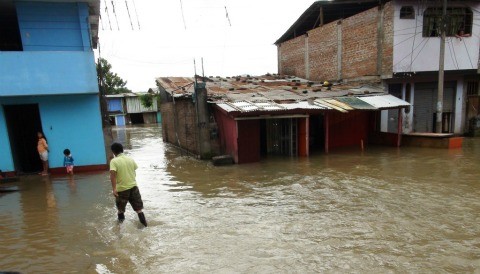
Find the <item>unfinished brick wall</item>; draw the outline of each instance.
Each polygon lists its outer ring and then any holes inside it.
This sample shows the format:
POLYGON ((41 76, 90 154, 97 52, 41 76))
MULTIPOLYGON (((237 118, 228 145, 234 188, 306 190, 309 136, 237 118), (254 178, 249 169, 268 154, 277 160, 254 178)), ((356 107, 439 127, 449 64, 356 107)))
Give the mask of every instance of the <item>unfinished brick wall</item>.
POLYGON ((393 57, 394 25, 394 7, 392 2, 387 2, 384 7, 384 18, 383 22, 384 22, 383 48, 382 57, 383 55, 382 64, 382 76, 391 77, 393 70, 393 57))
POLYGON ((191 100, 180 100, 176 101, 175 105, 171 102, 161 104, 160 108, 162 116, 162 134, 164 142, 170 143, 180 147, 194 154, 198 155, 197 137, 195 115, 196 115, 195 106, 191 100), (175 125, 175 118, 177 123, 175 125), (178 136, 178 142, 177 139, 177 134, 178 136))
POLYGON ((281 55, 279 59, 281 71, 280 74, 289 75, 294 75, 299 77, 306 78, 305 71, 305 36, 301 36, 296 38, 292 39, 281 44, 281 48, 280 49, 281 55))
POLYGON ((309 73, 309 79, 317 81, 347 79, 353 79, 365 76, 388 76, 392 74, 393 62, 393 15, 394 11, 392 1, 384 4, 383 19, 383 38, 381 44, 381 60, 378 60, 379 49, 378 30, 380 15, 378 7, 373 8, 348 18, 331 22, 308 32, 308 47, 305 45, 305 36, 298 37, 284 42, 279 45, 279 73, 304 77, 309 73), (341 70, 339 75, 338 42, 341 41, 341 70), (309 66, 305 66, 305 51, 308 48, 308 58, 309 66), (340 28, 341 38, 338 37, 338 28, 340 28))
POLYGON ((332 80, 337 79, 338 72, 337 71, 338 66, 337 61, 338 48, 337 44, 338 34, 336 21, 319 28, 314 29, 309 32, 309 53, 310 75, 310 79, 316 81, 332 80))
POLYGON ((348 18, 342 21, 342 78, 347 79, 363 76, 377 75, 377 28, 378 12, 377 8, 374 8, 348 18))

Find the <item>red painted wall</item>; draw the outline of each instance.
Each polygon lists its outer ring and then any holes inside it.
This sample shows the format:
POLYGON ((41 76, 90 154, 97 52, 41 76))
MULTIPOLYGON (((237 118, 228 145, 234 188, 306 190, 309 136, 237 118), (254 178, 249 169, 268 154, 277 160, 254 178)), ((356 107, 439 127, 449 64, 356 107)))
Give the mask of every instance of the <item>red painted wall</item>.
POLYGON ((256 162, 260 161, 260 120, 241 120, 237 121, 238 135, 238 164, 256 162))
POLYGON ((329 120, 330 132, 329 147, 332 148, 350 146, 358 146, 360 149, 361 140, 363 140, 365 145, 368 143, 368 134, 371 129, 370 124, 370 117, 374 117, 368 112, 364 111, 352 111, 348 113, 338 113, 332 112, 329 116, 330 122, 329 120))
POLYGON ((215 108, 214 114, 218 128, 219 139, 222 153, 233 156, 235 163, 238 163, 238 155, 237 150, 238 152, 237 139, 237 130, 236 121, 219 110, 215 108))

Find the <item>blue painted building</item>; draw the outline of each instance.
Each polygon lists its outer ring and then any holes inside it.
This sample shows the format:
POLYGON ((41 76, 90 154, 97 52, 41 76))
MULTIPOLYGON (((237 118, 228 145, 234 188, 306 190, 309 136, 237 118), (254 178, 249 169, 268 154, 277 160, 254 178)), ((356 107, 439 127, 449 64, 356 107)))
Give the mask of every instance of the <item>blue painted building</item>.
POLYGON ((100 0, 86 0, 82 2, 65 0, 59 1, 0 1, 0 169, 7 172, 32 173, 41 170, 41 164, 36 148, 37 141, 36 132, 43 131, 50 147, 50 168, 61 168, 63 164, 63 150, 69 147, 75 159, 75 165, 93 169, 105 166, 106 162, 105 146, 101 120, 99 93, 93 51, 97 43, 100 0))

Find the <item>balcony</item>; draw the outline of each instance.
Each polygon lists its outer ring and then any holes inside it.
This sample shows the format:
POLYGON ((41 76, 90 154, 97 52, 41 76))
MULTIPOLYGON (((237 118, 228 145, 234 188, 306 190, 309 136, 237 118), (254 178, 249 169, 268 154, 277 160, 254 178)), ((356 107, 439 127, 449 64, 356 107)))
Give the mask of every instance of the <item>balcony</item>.
POLYGON ((11 96, 45 95, 78 94, 85 94, 98 93, 97 77, 96 72, 93 52, 73 51, 18 51, 14 52, 0 52, 0 97, 11 96))

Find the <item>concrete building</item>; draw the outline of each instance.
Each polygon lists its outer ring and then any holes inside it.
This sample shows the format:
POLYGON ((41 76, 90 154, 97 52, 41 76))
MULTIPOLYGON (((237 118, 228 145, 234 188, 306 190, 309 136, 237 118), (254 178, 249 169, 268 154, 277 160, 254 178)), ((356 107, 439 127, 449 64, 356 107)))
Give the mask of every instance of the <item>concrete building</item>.
MULTIPOLYGON (((280 74, 287 74, 318 81, 353 81, 371 79, 380 79, 387 86, 390 93, 411 103, 411 107, 404 110, 401 114, 403 121, 402 132, 407 134, 415 132, 426 133, 435 132, 435 118, 436 111, 440 40, 438 30, 441 17, 441 1, 391 0, 367 0, 349 1, 336 0, 336 1, 315 1, 276 42, 278 50, 278 70, 280 74)), ((478 71, 480 44, 480 27, 477 23, 480 19, 480 1, 449 1, 447 12, 447 39, 445 55, 445 83, 442 132, 449 133, 462 134, 468 131, 469 119, 479 114, 475 107, 478 103, 478 71)), ((381 129, 385 132, 397 132, 398 112, 384 111, 381 118, 381 129)))
POLYGON ((100 110, 97 79, 93 50, 97 46, 100 0, 71 1, 67 0, 57 1, 33 1, 0 1, 0 152, 0 169, 12 173, 33 173, 41 170, 41 163, 36 149, 37 141, 36 132, 43 131, 49 144, 50 152, 50 167, 54 171, 63 171, 63 150, 68 147, 74 156, 77 170, 91 170, 106 168, 106 157, 100 110))

